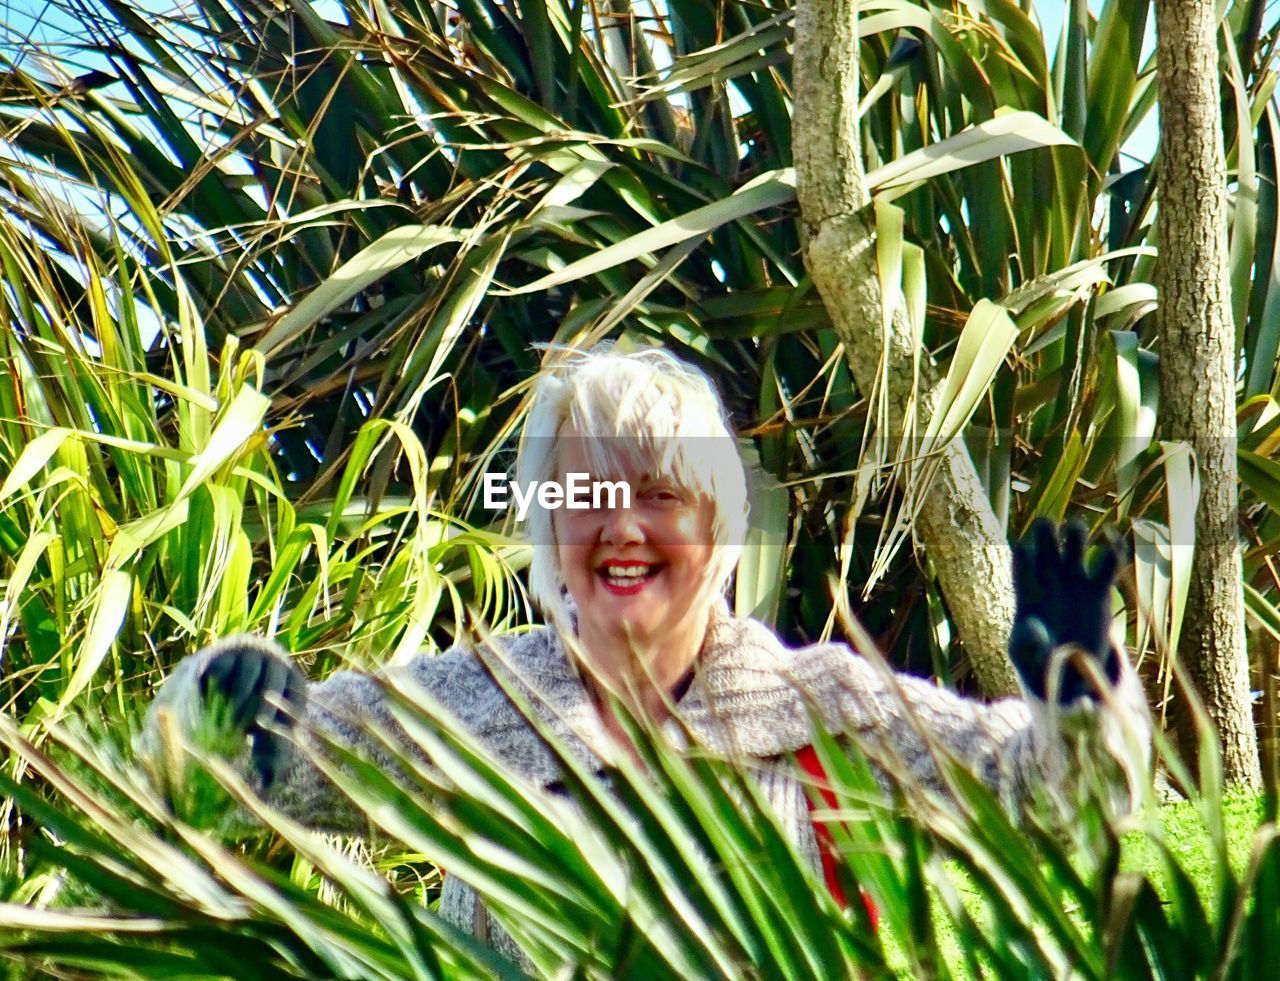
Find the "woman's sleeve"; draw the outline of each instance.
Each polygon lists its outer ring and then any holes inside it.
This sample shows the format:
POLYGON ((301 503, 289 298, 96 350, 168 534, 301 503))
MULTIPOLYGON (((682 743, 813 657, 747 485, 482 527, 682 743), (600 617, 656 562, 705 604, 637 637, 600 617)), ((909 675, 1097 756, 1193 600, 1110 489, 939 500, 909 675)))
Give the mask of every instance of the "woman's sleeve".
POLYGON ((321 682, 308 684, 305 710, 292 734, 296 742, 289 764, 275 783, 264 793, 268 802, 297 821, 317 830, 348 832, 368 832, 368 820, 361 809, 314 764, 314 755, 329 755, 331 745, 376 763, 384 771, 392 771, 395 766, 374 733, 380 731, 395 737, 402 730, 392 717, 384 687, 377 678, 361 672, 342 670, 321 682))
MULTIPOLYGON (((403 735, 391 712, 383 681, 366 673, 343 670, 318 683, 305 683, 283 648, 262 638, 242 636, 223 640, 181 661, 149 707, 137 748, 154 773, 181 775, 182 763, 173 743, 183 739, 208 749, 211 676, 217 674, 224 691, 245 693, 241 702, 253 700, 237 723, 235 705, 220 725, 239 725, 230 738, 229 761, 265 799, 290 817, 316 830, 367 832, 369 823, 361 810, 313 762, 333 746, 373 761, 386 771, 396 767, 376 733, 403 735), (293 686, 266 684, 269 678, 297 679, 293 686)), ((446 687, 447 679, 466 672, 474 659, 458 647, 438 656, 420 654, 405 670, 412 680, 430 691, 446 687)), ((407 738, 404 743, 409 752, 419 752, 407 738)))
POLYGON ((881 671, 855 654, 845 681, 831 689, 835 694, 826 707, 834 716, 833 726, 856 736, 883 770, 904 769, 913 778, 935 789, 942 789, 942 777, 937 763, 938 749, 950 754, 999 795, 1007 810, 1016 817, 1031 799, 1044 791, 1065 791, 1057 798, 1071 802, 1085 789, 1078 782, 1100 778, 1116 812, 1128 813, 1141 802, 1149 781, 1151 724, 1143 689, 1134 671, 1124 662, 1117 684, 1100 701, 1080 700, 1069 706, 1052 706, 1030 694, 989 703, 965 698, 918 677, 881 671))

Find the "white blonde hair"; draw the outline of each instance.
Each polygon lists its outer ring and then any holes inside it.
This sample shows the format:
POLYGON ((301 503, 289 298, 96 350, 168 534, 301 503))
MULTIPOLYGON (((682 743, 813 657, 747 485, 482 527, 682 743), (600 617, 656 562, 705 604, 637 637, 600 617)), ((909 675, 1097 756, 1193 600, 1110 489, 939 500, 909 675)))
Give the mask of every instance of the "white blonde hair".
MULTIPOLYGON (((748 502, 746 473, 723 404, 706 374, 662 349, 651 349, 628 353, 598 347, 586 352, 573 352, 545 368, 535 384, 517 455, 516 480, 523 486, 558 479, 560 440, 568 430, 584 437, 582 445, 593 474, 617 476, 634 469, 670 480, 679 490, 712 503, 711 556, 706 575, 707 599, 723 591, 737 564, 746 534, 748 502)), ((565 582, 559 559, 552 512, 533 502, 526 517, 526 532, 534 547, 529 572, 530 594, 545 615, 560 630, 569 627, 563 594, 565 582)))

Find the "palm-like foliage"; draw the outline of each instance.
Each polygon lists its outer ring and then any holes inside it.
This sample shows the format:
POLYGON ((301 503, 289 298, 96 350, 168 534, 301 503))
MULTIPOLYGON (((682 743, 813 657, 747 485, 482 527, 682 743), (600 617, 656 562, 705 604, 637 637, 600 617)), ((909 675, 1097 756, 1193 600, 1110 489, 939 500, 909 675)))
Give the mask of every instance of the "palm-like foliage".
MULTIPOLYGON (((800 635, 831 629, 829 575, 875 586, 858 606, 902 663, 950 674, 944 605, 911 563, 883 548, 897 511, 892 497, 876 496, 884 456, 867 437, 875 405, 854 393, 822 308, 799 267, 789 184, 788 9, 763 5, 672 4, 663 15, 562 3, 342 6, 326 21, 305 5, 232 7, 210 1, 174 17, 145 18, 121 2, 78 10, 104 68, 72 85, 14 72, 7 83, 27 99, 7 106, 18 161, 45 160, 57 175, 101 188, 129 211, 129 243, 91 242, 123 282, 149 270, 150 304, 166 322, 181 322, 184 296, 215 349, 230 335, 264 353, 270 423, 293 420, 271 443, 283 471, 307 497, 328 497, 354 433, 369 416, 411 424, 428 452, 427 488, 473 521, 476 479, 509 429, 539 341, 575 342, 612 333, 658 339, 715 372, 768 474, 795 483, 788 523, 774 494, 757 510, 768 549, 743 602, 772 616, 781 561, 798 558, 779 622, 800 635)), ((887 282, 901 282, 924 342, 945 360, 977 300, 999 300, 1021 329, 1010 358, 962 407, 986 403, 969 435, 998 511, 1019 529, 1032 514, 1075 511, 1168 523, 1161 467, 1138 455, 1153 433, 1149 271, 1150 166, 1123 174, 1120 148, 1153 108, 1152 66, 1143 62, 1146 4, 1112 0, 1096 16, 1074 3, 1056 53, 1018 5, 887 1, 864 5, 866 141, 872 167, 937 152, 941 166, 875 171, 905 213, 903 273, 886 268, 887 282), (1080 144, 992 159, 948 173, 947 140, 1009 108, 1036 113, 1080 144)), ((1275 32, 1259 3, 1240 0, 1228 12, 1232 72, 1223 91, 1238 108, 1227 133, 1240 180, 1234 278, 1249 373, 1247 395, 1269 392, 1279 339, 1266 327, 1274 220, 1270 96, 1275 32)), ((1250 438, 1245 477, 1262 500, 1278 499, 1266 430, 1250 438)), ((1141 566, 1146 601, 1157 608, 1172 576, 1167 562, 1141 566)), ((1058 138, 1016 133, 991 140, 989 155, 1058 138)), ((1260 580, 1251 605, 1274 623, 1274 584, 1260 580)), ((402 488, 385 453, 374 461, 374 487, 402 488)), ((12 187, 15 204, 37 193, 28 180, 12 187)), ((1256 531, 1261 552, 1274 533, 1264 516, 1256 531)), ((1143 542, 1164 535, 1140 522, 1143 542)), ((65 282, 72 305, 84 288, 65 282)))
POLYGON ((25 886, 9 898, 0 947, 11 960, 34 969, 153 976, 187 973, 260 976, 461 977, 553 974, 572 964, 582 977, 799 977, 891 976, 1256 977, 1276 940, 1275 894, 1280 868, 1274 824, 1259 827, 1245 869, 1230 860, 1220 793, 1209 783, 1202 805, 1208 837, 1209 880, 1196 882, 1154 818, 1121 840, 1093 804, 1076 819, 1076 849, 1037 825, 1015 830, 992 794, 958 768, 950 773, 952 799, 944 801, 906 779, 888 802, 860 758, 827 739, 820 748, 841 809, 816 815, 833 824, 848 895, 863 887, 881 910, 876 929, 858 904, 843 914, 753 789, 749 765, 686 755, 635 729, 642 762, 623 758, 604 781, 548 736, 565 769, 566 800, 535 792, 478 748, 443 708, 407 689, 395 692, 398 718, 435 765, 429 768, 401 745, 393 750, 402 778, 342 753, 325 767, 382 832, 472 882, 524 953, 521 964, 496 954, 451 927, 411 892, 403 893, 257 800, 233 770, 214 758, 206 763, 236 801, 332 883, 338 905, 324 903, 269 857, 228 847, 198 828, 226 810, 159 796, 151 779, 105 743, 62 731, 51 760, 4 721, 0 739, 54 787, 52 801, 5 777, 5 788, 52 837, 33 839, 25 886), (1143 851, 1156 857, 1136 870, 1127 856, 1143 851))
MULTIPOLYGON (((94 70, 14 68, 4 76, 3 374, 0 378, 0 637, 5 705, 35 744, 77 706, 129 717, 157 671, 211 636, 245 628, 275 632, 294 651, 321 650, 314 672, 447 640, 467 600, 492 621, 523 619, 506 539, 478 530, 477 475, 498 466, 541 342, 657 339, 714 373, 764 470, 790 492, 762 490, 739 602, 801 637, 831 629, 832 592, 852 599, 897 663, 956 680, 944 599, 887 532, 902 525, 873 393, 855 393, 821 304, 802 273, 790 184, 789 11, 783 4, 671 2, 660 15, 617 3, 341 3, 325 19, 308 5, 205 3, 174 16, 144 15, 124 2, 77 7, 94 70), (61 201, 49 179, 81 188, 61 201)), ((984 382, 957 393, 957 411, 996 508, 1016 531, 1033 515, 1075 513, 1133 525, 1137 596, 1165 640, 1177 629, 1181 566, 1168 541, 1189 509, 1186 460, 1157 442, 1150 263, 1153 164, 1125 172, 1119 149, 1154 108, 1153 66, 1144 63, 1145 2, 1072 0, 1060 49, 1050 53, 1022 3, 874 0, 864 4, 865 137, 881 203, 882 267, 941 366, 984 382), (1019 328, 1011 346, 958 362, 959 339, 981 340, 980 300, 999 302, 1019 328), (951 142, 986 125, 983 159, 963 168, 951 142), (1002 107, 1037 114, 1041 122, 998 136, 1002 107)), ((960 789, 977 821, 957 820, 919 800, 909 812, 877 808, 844 839, 853 874, 892 909, 881 937, 839 917, 728 765, 653 755, 656 786, 628 771, 618 785, 646 832, 634 837, 588 777, 576 794, 587 815, 568 835, 446 727, 431 748, 453 761, 453 783, 420 775, 433 806, 366 777, 402 816, 390 832, 431 859, 462 869, 510 919, 536 909, 519 939, 542 967, 566 955, 602 975, 629 965, 777 971, 1054 972, 1068 956, 1085 975, 1223 963, 1247 977, 1275 933, 1276 857, 1269 824, 1244 879, 1222 870, 1215 902, 1200 904, 1171 864, 1164 910, 1147 883, 1115 874, 1113 836, 1092 859, 1006 833, 997 812, 960 789), (943 859, 958 859, 981 884, 982 911, 955 897, 943 859), (633 904, 618 871, 658 857, 669 863, 633 904), (965 953, 940 945, 932 920, 948 920, 965 953), (656 918, 680 910, 672 949, 656 918), (552 916, 571 888, 581 919, 552 916)), ((21 956, 158 973, 216 960, 230 932, 253 946, 263 973, 488 974, 488 955, 287 825, 276 828, 301 858, 280 858, 267 843, 235 851, 190 831, 116 761, 76 743, 65 780, 7 723, 9 860, 26 933, 4 937, 21 956), (40 909, 38 890, 65 872, 113 908, 87 919, 40 909), (313 866, 337 882, 346 905, 337 911, 294 883, 313 866), (115 813, 91 794, 143 802, 115 813)), ((1272 566, 1280 488, 1272 393, 1277 383, 1275 30, 1260 0, 1233 0, 1223 21, 1227 142, 1237 179, 1232 275, 1244 357, 1241 426, 1251 612, 1280 637, 1272 566)))
POLYGON ((144 345, 123 250, 114 268, 97 255, 80 230, 51 206, 43 213, 45 237, 31 237, 32 223, 10 213, 0 228, 0 251, 9 272, 4 344, 7 370, 0 385, 0 454, 6 463, 0 490, 0 536, 6 556, 5 602, 0 635, 5 708, 30 726, 48 723, 110 691, 113 713, 124 716, 177 651, 241 629, 277 633, 298 652, 321 648, 318 670, 377 651, 421 649, 434 623, 446 639, 469 601, 503 620, 521 605, 513 571, 524 549, 499 535, 473 531, 437 509, 429 491, 429 461, 416 435, 391 419, 362 423, 335 474, 333 493, 318 505, 296 497, 271 448, 293 422, 266 419, 269 401, 261 392, 263 360, 229 338, 219 353, 210 353, 198 312, 184 299, 176 323, 164 327, 158 353, 168 364, 152 363, 144 345), (381 454, 398 460, 405 474, 404 493, 370 500, 364 476, 381 454))

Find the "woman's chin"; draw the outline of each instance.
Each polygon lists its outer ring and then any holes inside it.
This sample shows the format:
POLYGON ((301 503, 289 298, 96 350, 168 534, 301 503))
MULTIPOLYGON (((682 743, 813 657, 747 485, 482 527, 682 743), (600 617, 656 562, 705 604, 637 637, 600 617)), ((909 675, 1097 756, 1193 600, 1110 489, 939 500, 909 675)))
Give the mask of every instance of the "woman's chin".
MULTIPOLYGON (((636 597, 619 597, 609 596, 610 603, 598 605, 588 616, 594 633, 612 638, 618 643, 637 642, 644 643, 654 635, 663 619, 655 616, 648 602, 635 602, 636 597)), ((579 614, 581 624, 584 615, 580 609, 579 614)))

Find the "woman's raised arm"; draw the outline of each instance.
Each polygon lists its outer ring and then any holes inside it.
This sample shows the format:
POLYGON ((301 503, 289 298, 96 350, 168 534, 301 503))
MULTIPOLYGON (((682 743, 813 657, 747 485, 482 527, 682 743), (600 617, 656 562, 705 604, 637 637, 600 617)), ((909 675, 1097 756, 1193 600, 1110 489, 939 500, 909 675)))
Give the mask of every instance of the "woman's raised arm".
POLYGON ((1009 653, 1023 683, 1024 697, 985 703, 960 697, 919 678, 883 673, 858 658, 857 679, 839 688, 837 715, 842 727, 867 735, 873 749, 882 749, 886 765, 903 764, 913 776, 928 783, 940 780, 934 749, 939 745, 959 758, 1015 812, 1041 790, 1072 789, 1063 785, 1085 778, 1090 767, 1108 785, 1115 810, 1126 811, 1136 806, 1149 778, 1151 723, 1142 686, 1111 634, 1111 591, 1119 558, 1110 544, 1087 560, 1085 527, 1076 523, 1066 527, 1061 542, 1052 524, 1041 519, 1013 550, 1017 609, 1009 653))
MULTIPOLYGON (((285 814, 318 830, 367 831, 367 817, 314 764, 309 753, 299 751, 296 744, 304 739, 322 753, 328 741, 390 769, 395 766, 373 732, 401 733, 392 715, 382 680, 358 671, 338 671, 322 682, 309 683, 287 653, 276 643, 250 634, 225 638, 182 660, 162 686, 146 714, 137 749, 158 773, 174 772, 180 742, 186 741, 208 751, 211 738, 255 789, 285 814)), ((410 669, 413 680, 428 689, 475 666, 468 652, 455 648, 439 656, 420 655, 410 669)))

